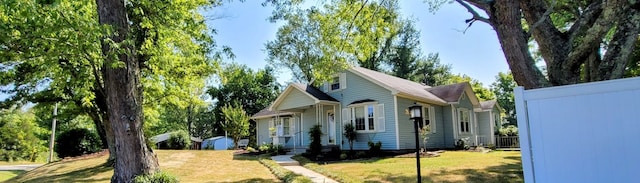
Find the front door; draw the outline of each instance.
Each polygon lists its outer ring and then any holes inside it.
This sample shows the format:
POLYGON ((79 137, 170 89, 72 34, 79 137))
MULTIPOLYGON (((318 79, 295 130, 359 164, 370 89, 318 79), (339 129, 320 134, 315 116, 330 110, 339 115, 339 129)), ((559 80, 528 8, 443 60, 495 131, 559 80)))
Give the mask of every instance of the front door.
POLYGON ((328 136, 329 134, 329 144, 331 144, 335 145, 336 143, 336 131, 335 116, 333 111, 329 111, 327 114, 328 132, 329 130, 328 136))

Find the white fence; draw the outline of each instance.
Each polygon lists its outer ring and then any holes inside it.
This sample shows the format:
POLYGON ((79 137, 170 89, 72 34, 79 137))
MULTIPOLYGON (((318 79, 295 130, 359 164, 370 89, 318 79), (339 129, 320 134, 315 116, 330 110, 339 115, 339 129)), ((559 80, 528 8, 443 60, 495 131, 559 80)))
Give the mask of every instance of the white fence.
POLYGON ((516 104, 520 141, 525 182, 551 183, 556 182, 639 182, 640 160, 640 78, 625 79, 548 88, 528 90, 519 87, 515 90, 516 104))

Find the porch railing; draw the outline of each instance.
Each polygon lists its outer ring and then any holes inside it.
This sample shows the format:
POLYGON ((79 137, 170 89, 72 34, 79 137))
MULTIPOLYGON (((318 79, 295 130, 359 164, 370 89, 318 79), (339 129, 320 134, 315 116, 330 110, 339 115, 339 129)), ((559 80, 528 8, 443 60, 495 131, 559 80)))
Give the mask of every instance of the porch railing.
POLYGON ((486 146, 492 143, 489 137, 485 136, 476 136, 476 140, 477 144, 475 145, 482 146, 486 146))
POLYGON ((496 144, 495 144, 497 148, 518 148, 520 147, 519 140, 518 136, 496 136, 496 144))

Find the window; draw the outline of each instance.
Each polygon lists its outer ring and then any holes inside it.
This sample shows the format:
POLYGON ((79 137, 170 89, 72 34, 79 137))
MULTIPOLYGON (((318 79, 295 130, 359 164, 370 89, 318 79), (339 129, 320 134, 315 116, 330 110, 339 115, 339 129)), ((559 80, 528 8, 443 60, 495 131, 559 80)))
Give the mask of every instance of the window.
POLYGON ((468 109, 460 108, 458 111, 459 124, 459 128, 460 132, 465 133, 469 133, 470 131, 470 116, 469 111, 468 109))
POLYGON ((421 126, 423 127, 425 126, 429 127, 431 133, 436 133, 436 129, 435 114, 434 107, 433 107, 429 105, 423 105, 423 110, 422 108, 423 115, 422 113, 423 119, 421 126))
POLYGON ((498 113, 494 115, 496 116, 494 118, 495 122, 495 126, 498 128, 499 128, 503 125, 501 125, 501 121, 500 114, 498 113))
POLYGON ((341 73, 336 75, 332 78, 326 83, 325 84, 323 88, 324 88, 325 92, 330 92, 339 90, 346 89, 346 75, 345 73, 341 73))
POLYGON ((270 136, 274 137, 275 136, 288 136, 292 135, 293 125, 292 118, 290 117, 283 117, 276 119, 277 118, 273 118, 270 122, 269 126, 270 136))
POLYGON ((339 77, 334 77, 331 83, 330 88, 332 90, 336 90, 340 89, 340 81, 339 77))
POLYGON ((355 123, 356 132, 357 131, 375 131, 376 129, 376 122, 377 122, 376 118, 375 105, 371 104, 369 105, 360 106, 352 107, 350 108, 352 115, 353 113, 352 119, 355 123))

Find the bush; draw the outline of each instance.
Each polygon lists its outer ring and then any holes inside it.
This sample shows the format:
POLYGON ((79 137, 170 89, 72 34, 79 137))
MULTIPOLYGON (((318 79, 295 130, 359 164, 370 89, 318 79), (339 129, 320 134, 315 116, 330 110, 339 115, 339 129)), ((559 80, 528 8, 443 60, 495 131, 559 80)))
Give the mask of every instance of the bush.
POLYGON ((309 133, 311 141, 310 143, 309 152, 312 156, 315 156, 320 154, 322 150, 321 138, 322 134, 322 130, 320 125, 315 125, 310 129, 309 133))
POLYGON ((376 143, 371 142, 373 141, 369 141, 368 144, 369 148, 369 152, 371 156, 378 156, 380 154, 381 148, 382 143, 379 141, 376 143))
POLYGON ((356 140, 357 136, 357 134, 354 125, 350 123, 344 125, 344 134, 345 138, 347 138, 349 145, 350 151, 353 151, 353 142, 356 140))
POLYGON ((56 152, 60 158, 78 156, 86 154, 94 153, 100 151, 102 146, 101 141, 98 135, 94 132, 90 130, 83 128, 76 128, 61 133, 56 140, 57 144, 55 148, 56 152))
POLYGON ((177 178, 174 176, 167 173, 162 172, 158 172, 152 175, 140 175, 135 177, 133 181, 133 183, 177 183, 179 182, 177 178))
POLYGON ((191 145, 191 140, 189 135, 186 131, 182 130, 178 130, 180 131, 172 132, 170 135, 169 139, 167 140, 167 144, 168 148, 173 149, 188 149, 191 145))
POLYGON ((277 144, 279 145, 267 144, 262 144, 258 149, 259 151, 263 153, 267 153, 271 155, 286 154, 286 152, 283 145, 277 144))
POLYGON ((507 127, 501 128, 499 130, 499 134, 502 136, 518 136, 518 128, 516 126, 512 125, 508 125, 507 127))

